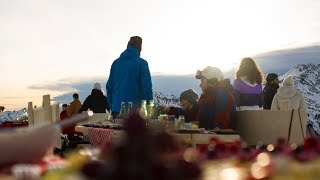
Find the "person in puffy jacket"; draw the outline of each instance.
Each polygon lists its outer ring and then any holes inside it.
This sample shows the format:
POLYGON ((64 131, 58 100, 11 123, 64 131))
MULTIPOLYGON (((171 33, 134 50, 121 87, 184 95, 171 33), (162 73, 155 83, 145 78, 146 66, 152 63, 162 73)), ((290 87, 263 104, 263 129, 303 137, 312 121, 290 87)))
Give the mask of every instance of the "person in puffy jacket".
POLYGON ((303 109, 307 110, 307 106, 306 105, 304 96, 302 93, 295 89, 294 84, 294 80, 292 76, 289 76, 285 78, 283 82, 283 87, 280 87, 274 97, 272 102, 271 109, 272 110, 289 110, 296 109, 294 110, 303 109))
POLYGON ((89 109, 95 113, 106 113, 106 110, 110 111, 110 108, 108 103, 107 98, 103 93, 102 91, 102 87, 100 83, 95 83, 92 90, 91 95, 88 96, 85 100, 79 112, 86 111, 89 109))
POLYGON ((236 111, 236 106, 234 97, 230 88, 230 84, 228 80, 223 80, 223 74, 221 70, 216 67, 212 67, 208 66, 201 71, 197 71, 196 78, 201 80, 200 86, 203 92, 200 97, 198 101, 198 106, 199 110, 197 118, 199 122, 199 128, 212 129, 218 128, 223 129, 228 129, 232 128, 232 124, 237 120, 235 115, 236 111))
POLYGON ((133 102, 133 109, 140 108, 142 100, 153 100, 153 94, 151 77, 147 61, 141 58, 140 54, 142 47, 142 39, 138 36, 133 36, 128 43, 127 48, 120 56, 119 58, 114 61, 111 67, 110 72, 109 78, 107 82, 106 87, 107 92, 108 102, 111 107, 111 110, 114 116, 120 112, 120 106, 121 102, 133 102))

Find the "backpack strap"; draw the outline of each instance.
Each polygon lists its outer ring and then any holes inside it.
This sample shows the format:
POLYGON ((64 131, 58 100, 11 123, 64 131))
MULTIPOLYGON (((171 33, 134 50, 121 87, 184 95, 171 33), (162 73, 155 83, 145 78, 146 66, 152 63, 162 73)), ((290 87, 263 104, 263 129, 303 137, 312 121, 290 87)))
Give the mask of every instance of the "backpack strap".
POLYGON ((301 132, 304 140, 306 139, 306 137, 303 131, 302 122, 300 112, 300 110, 298 110, 299 119, 300 123, 301 132))
POLYGON ((294 109, 292 109, 290 121, 289 127, 287 140, 287 144, 289 144, 291 133, 292 123, 294 111, 294 109))

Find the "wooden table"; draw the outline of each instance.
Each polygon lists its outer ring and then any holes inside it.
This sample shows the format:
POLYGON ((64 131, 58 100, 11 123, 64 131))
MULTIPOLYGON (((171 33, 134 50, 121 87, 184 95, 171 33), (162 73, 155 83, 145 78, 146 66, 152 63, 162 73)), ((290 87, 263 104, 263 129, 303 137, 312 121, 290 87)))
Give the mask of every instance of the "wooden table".
POLYGON ((208 144, 210 139, 213 138, 217 138, 221 141, 226 143, 230 143, 235 141, 239 141, 240 140, 240 136, 236 134, 203 134, 191 134, 191 142, 193 147, 196 147, 196 145, 204 144, 208 144))
MULTIPOLYGON (((207 144, 211 138, 217 138, 223 142, 229 143, 235 141, 240 140, 240 136, 237 134, 232 130, 221 130, 220 132, 224 133, 225 134, 213 133, 184 133, 174 133, 176 137, 177 137, 184 140, 185 142, 190 143, 191 143, 193 147, 196 147, 196 145, 203 144, 207 144)), ((89 127, 82 126, 84 125, 82 124, 87 124, 89 122, 91 123, 96 122, 100 122, 107 123, 107 115, 104 113, 97 113, 93 115, 95 116, 90 117, 89 121, 75 126, 75 131, 83 133, 83 134, 87 136, 89 127)), ((123 130, 114 130, 113 135, 113 136, 118 137, 114 139, 118 139, 126 134, 123 130)))
MULTIPOLYGON (((186 142, 192 144, 193 147, 196 147, 197 145, 204 144, 208 144, 210 139, 213 138, 217 138, 221 141, 224 142, 229 143, 240 140, 240 136, 237 134, 226 134, 208 133, 209 134, 203 133, 189 133, 185 132, 187 133, 173 133, 177 138, 182 139, 186 142)), ((88 128, 90 127, 86 127, 82 125, 78 125, 75 127, 75 131, 80 132, 81 132, 85 135, 89 134, 88 133, 88 128)), ((114 130, 113 135, 119 137, 124 135, 124 131, 122 130, 114 130)))

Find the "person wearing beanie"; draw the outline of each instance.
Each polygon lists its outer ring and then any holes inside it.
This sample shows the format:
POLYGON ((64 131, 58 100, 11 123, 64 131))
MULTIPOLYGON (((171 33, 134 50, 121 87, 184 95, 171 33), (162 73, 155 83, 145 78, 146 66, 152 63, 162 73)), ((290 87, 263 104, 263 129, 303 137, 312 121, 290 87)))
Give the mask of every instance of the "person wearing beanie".
POLYGON ((101 92, 102 88, 102 85, 99 83, 95 83, 93 87, 93 89, 100 90, 101 92))
POLYGON ((191 105, 189 104, 193 104, 197 102, 199 96, 198 95, 194 90, 190 89, 183 91, 180 95, 180 101, 187 101, 187 103, 183 103, 182 105, 183 107, 187 107, 191 105))
POLYGON ((271 108, 272 101, 275 94, 276 94, 279 87, 278 82, 279 84, 278 75, 274 73, 269 73, 266 78, 266 85, 263 90, 262 94, 263 100, 263 109, 267 109, 270 110, 271 108))
POLYGON ((81 108, 82 104, 80 100, 79 99, 79 95, 76 93, 74 93, 73 96, 73 101, 69 104, 71 105, 68 105, 66 110, 68 118, 69 117, 73 116, 77 114, 78 114, 78 112, 81 108))
POLYGON ((183 108, 173 107, 165 108, 164 112, 169 115, 175 115, 176 119, 177 118, 181 115, 185 116, 185 122, 196 121, 197 119, 198 112, 199 110, 197 102, 199 97, 197 93, 193 90, 191 89, 187 89, 180 94, 180 103, 182 107, 183 108))
POLYGON ((106 110, 110 111, 110 106, 109 106, 107 97, 103 94, 102 87, 100 83, 95 83, 92 90, 90 95, 86 98, 79 112, 86 111, 89 109, 95 113, 106 113, 106 110))
POLYGON ((226 129, 230 129, 232 124, 235 120, 236 107, 235 100, 232 94, 229 81, 223 79, 223 75, 220 69, 216 67, 212 67, 208 66, 201 71, 198 70, 196 74, 196 78, 201 80, 200 86, 203 92, 200 97, 198 101, 198 105, 199 111, 197 117, 198 122, 199 120, 199 128, 212 129, 217 128, 226 129))
POLYGON ((120 106, 121 102, 133 102, 133 110, 140 108, 142 99, 148 101, 153 100, 153 94, 151 77, 147 61, 141 58, 140 55, 142 48, 142 38, 138 36, 132 36, 127 44, 127 48, 120 56, 120 57, 113 62, 111 67, 109 77, 106 86, 108 102, 111 107, 112 114, 117 115, 120 111, 120 106))
POLYGON ((260 68, 252 58, 248 57, 241 59, 241 61, 239 67, 236 73, 236 79, 234 80, 233 87, 236 93, 235 92, 235 97, 238 109, 239 110, 261 110, 263 105, 262 100, 262 88, 263 74, 260 68))
POLYGON ((282 84, 283 84, 283 87, 280 87, 274 97, 272 102, 271 109, 272 110, 290 110, 294 109, 297 110, 302 109, 307 110, 307 106, 306 105, 304 96, 302 93, 295 89, 294 84, 294 80, 293 76, 290 75, 285 78, 282 84))

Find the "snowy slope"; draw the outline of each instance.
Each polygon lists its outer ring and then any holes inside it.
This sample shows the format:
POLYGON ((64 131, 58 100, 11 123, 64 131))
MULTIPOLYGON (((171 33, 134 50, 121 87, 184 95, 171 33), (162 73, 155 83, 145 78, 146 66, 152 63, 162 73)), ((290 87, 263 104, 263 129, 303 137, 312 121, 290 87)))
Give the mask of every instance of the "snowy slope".
POLYGON ((320 64, 315 64, 310 63, 306 64, 301 64, 294 66, 291 70, 284 74, 279 77, 280 80, 282 80, 289 75, 292 75, 294 79, 296 89, 297 89, 302 92, 305 97, 307 106, 308 106, 308 112, 309 116, 308 121, 312 124, 318 133, 320 134, 320 125, 319 127, 320 119, 320 64))

